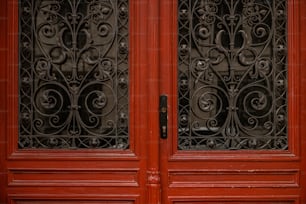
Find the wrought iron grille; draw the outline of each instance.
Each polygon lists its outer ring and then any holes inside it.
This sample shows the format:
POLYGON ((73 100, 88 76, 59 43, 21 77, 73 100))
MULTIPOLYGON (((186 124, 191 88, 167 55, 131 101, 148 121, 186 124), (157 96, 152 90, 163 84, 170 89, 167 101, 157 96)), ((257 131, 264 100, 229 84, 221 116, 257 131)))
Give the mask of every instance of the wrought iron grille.
POLYGON ((104 148, 125 149, 129 147, 128 124, 128 0, 21 0, 19 6, 19 29, 20 33, 19 44, 19 148, 63 148, 68 149, 91 148, 104 148))
POLYGON ((287 26, 287 4, 285 0, 179 0, 178 7, 178 122, 178 150, 227 150, 260 149, 272 150, 288 148, 287 135, 287 26))

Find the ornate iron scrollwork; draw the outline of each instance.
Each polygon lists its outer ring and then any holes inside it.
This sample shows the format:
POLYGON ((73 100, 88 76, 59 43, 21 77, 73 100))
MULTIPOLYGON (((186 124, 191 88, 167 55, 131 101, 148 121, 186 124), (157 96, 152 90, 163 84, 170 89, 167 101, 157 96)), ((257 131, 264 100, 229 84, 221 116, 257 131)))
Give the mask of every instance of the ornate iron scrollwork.
POLYGON ((253 149, 264 149, 271 150, 288 148, 287 135, 287 17, 287 4, 285 0, 179 0, 178 13, 178 107, 179 114, 178 123, 178 149, 185 150, 230 150, 253 149))
POLYGON ((129 147, 128 124, 128 0, 21 0, 19 10, 19 27, 20 33, 19 44, 19 57, 20 61, 19 74, 19 112, 19 148, 64 148, 68 149, 83 148, 106 148, 125 149, 129 147))

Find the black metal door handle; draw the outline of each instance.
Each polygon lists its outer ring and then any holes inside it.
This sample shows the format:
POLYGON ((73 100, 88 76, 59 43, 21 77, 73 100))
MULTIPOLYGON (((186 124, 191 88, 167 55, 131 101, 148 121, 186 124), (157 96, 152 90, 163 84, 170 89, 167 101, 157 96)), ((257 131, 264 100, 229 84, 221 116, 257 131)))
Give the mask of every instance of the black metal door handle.
POLYGON ((159 116, 160 128, 160 136, 162 139, 166 139, 167 137, 167 131, 168 133, 167 126, 168 119, 167 102, 167 96, 165 95, 161 95, 160 98, 159 116))

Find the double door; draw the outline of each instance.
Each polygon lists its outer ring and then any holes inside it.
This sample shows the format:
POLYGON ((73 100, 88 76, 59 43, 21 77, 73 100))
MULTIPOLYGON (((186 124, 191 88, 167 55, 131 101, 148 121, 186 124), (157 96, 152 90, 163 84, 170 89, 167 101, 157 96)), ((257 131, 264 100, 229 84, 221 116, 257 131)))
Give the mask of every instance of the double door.
POLYGON ((303 1, 217 0, 166 0, 162 1, 110 0, 84 0, 54 1, 8 0, 1 8, 1 28, 6 34, 1 36, 1 125, 1 203, 21 204, 89 203, 182 204, 287 203, 301 204, 306 202, 306 184, 305 173, 306 167, 304 130, 306 101, 303 95, 306 73, 303 68, 306 63, 305 50, 306 43, 302 36, 305 29, 305 15, 306 5, 303 1))

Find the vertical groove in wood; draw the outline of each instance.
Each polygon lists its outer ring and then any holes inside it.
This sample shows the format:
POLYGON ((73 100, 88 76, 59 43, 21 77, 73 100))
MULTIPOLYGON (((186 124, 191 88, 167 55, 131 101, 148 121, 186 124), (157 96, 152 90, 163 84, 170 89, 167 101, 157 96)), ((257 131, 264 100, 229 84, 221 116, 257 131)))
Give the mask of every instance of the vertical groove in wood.
POLYGON ((146 77, 147 56, 145 51, 147 39, 145 34, 147 25, 146 18, 146 6, 145 1, 137 0, 130 0, 133 10, 130 11, 134 13, 130 17, 130 21, 132 32, 130 32, 132 36, 131 47, 130 54, 133 59, 131 59, 130 68, 133 74, 130 79, 132 87, 129 89, 134 91, 130 95, 131 101, 130 101, 132 108, 130 114, 134 114, 134 121, 130 122, 131 129, 135 129, 135 142, 136 150, 140 149, 139 150, 139 155, 141 155, 140 174, 139 182, 141 187, 142 185, 141 192, 140 203, 146 203, 146 180, 147 176, 146 169, 146 159, 144 159, 147 153, 146 149, 146 140, 142 139, 146 133, 147 119, 145 111, 146 109, 146 103, 143 101, 146 101, 146 86, 144 85, 146 77))
POLYGON ((0 8, 0 26, 1 30, 0 41, 0 91, 0 145, 0 203, 6 203, 6 189, 7 183, 6 160, 6 151, 5 153, 6 145, 6 124, 7 110, 6 95, 7 95, 6 91, 7 83, 6 75, 7 59, 6 61, 7 53, 7 1, 2 1, 0 8))
POLYGON ((148 204, 160 204, 160 185, 159 162, 159 116, 158 112, 159 102, 159 0, 152 0, 147 2, 148 15, 147 26, 148 24, 147 33, 147 53, 148 57, 147 76, 147 94, 148 106, 147 108, 149 120, 148 119, 147 141, 150 141, 147 143, 148 151, 147 185, 148 197, 148 204))
POLYGON ((301 110, 298 114, 300 115, 299 127, 296 127, 299 129, 300 139, 301 143, 299 144, 301 148, 301 169, 300 182, 301 190, 300 188, 301 204, 306 203, 306 147, 306 128, 302 128, 306 125, 306 99, 305 95, 306 79, 306 40, 305 36, 306 30, 306 0, 292 0, 295 6, 295 9, 300 12, 298 16, 300 21, 300 23, 296 25, 300 28, 298 35, 300 49, 297 50, 300 54, 299 66, 298 67, 300 70, 300 91, 298 96, 300 103, 300 110, 301 110))
POLYGON ((130 34, 133 35, 133 39, 130 52, 134 60, 132 60, 130 66, 134 76, 130 78, 131 82, 134 87, 130 87, 135 91, 130 95, 133 101, 131 101, 131 106, 133 106, 134 113, 132 112, 130 113, 135 115, 135 121, 130 124, 132 128, 136 129, 135 145, 140 152, 138 153, 141 155, 140 174, 140 186, 142 186, 141 191, 140 203, 147 203, 148 198, 147 185, 147 156, 148 152, 147 147, 147 126, 148 116, 147 107, 148 109, 147 100, 147 88, 146 83, 148 66, 147 43, 147 29, 148 25, 147 18, 147 10, 148 8, 146 0, 130 0, 134 8, 134 15, 129 16, 131 17, 130 21, 133 26, 134 31, 130 34))
POLYGON ((296 80, 296 76, 300 76, 300 48, 299 50, 300 42, 299 25, 300 17, 299 13, 298 4, 296 0, 288 1, 288 20, 287 24, 288 34, 287 38, 288 40, 288 74, 288 124, 289 150, 295 154, 301 157, 300 152, 301 147, 300 144, 300 129, 299 125, 300 123, 299 119, 298 112, 300 108, 300 101, 298 95, 300 92, 299 86, 300 84, 300 79, 296 80))
POLYGON ((13 151, 17 149, 18 141, 18 0, 12 0, 8 2, 8 11, 7 15, 8 19, 7 21, 8 23, 7 30, 8 28, 7 49, 8 49, 7 54, 7 67, 6 65, 7 73, 7 78, 8 82, 7 91, 8 93, 6 97, 7 99, 7 142, 8 142, 7 146, 7 150, 8 156, 13 153, 13 151))

